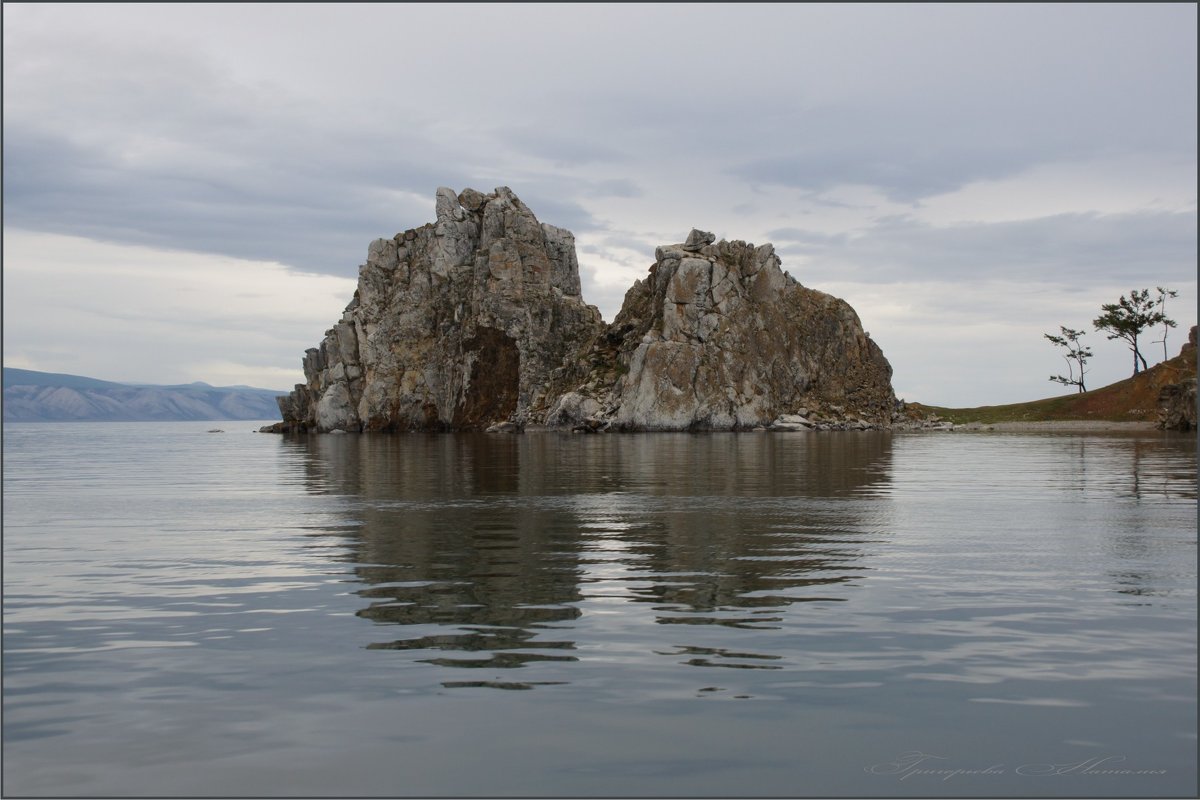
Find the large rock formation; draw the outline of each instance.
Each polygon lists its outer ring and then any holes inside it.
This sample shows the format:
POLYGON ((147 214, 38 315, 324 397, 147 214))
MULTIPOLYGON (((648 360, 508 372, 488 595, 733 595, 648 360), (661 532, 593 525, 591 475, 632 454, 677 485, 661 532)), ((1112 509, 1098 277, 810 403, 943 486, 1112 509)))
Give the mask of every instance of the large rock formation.
POLYGON ((486 196, 469 188, 459 195, 444 187, 437 190, 435 223, 371 243, 355 296, 318 348, 307 350, 303 363, 306 381, 280 402, 284 429, 329 431, 481 429, 504 420, 525 421, 532 404, 544 404, 548 376, 604 327, 598 310, 582 301, 572 233, 540 222, 507 187, 486 196))
POLYGON ((714 235, 693 229, 685 243, 660 247, 648 276, 629 290, 620 313, 576 369, 555 376, 558 401, 550 408, 547 421, 555 425, 600 425, 623 430, 713 430, 767 427, 795 430, 820 424, 859 427, 888 426, 895 408, 890 366, 878 347, 864 332, 855 311, 841 299, 804 287, 784 271, 772 245, 757 246, 739 241, 713 243, 714 235))
POLYGON ((304 359, 306 382, 280 401, 284 430, 464 430, 505 424, 510 430, 537 423, 590 430, 727 430, 731 429, 888 426, 895 406, 890 366, 846 302, 805 287, 783 272, 772 246, 713 240, 713 235, 694 229, 683 244, 659 247, 648 277, 631 287, 616 320, 605 329, 597 309, 583 303, 572 234, 539 222, 509 189, 492 192, 437 190, 437 223, 372 243, 355 296, 339 322, 304 359))

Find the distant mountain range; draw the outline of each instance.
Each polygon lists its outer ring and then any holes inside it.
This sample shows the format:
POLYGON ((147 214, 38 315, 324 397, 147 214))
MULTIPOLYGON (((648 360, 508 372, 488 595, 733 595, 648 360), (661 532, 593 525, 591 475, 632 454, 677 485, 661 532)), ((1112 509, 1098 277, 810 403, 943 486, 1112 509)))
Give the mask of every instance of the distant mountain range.
POLYGON ((275 398, 287 392, 241 386, 217 387, 201 382, 182 385, 152 385, 117 383, 80 376, 50 373, 4 367, 3 372, 3 422, 73 421, 173 421, 196 420, 276 420, 281 418, 275 398))

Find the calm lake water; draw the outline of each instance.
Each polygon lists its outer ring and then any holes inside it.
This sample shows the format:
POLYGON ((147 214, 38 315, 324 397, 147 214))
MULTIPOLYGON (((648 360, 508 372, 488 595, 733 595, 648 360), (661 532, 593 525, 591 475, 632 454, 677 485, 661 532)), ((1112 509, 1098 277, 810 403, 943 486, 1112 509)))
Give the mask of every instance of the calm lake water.
POLYGON ((1129 435, 974 434, 324 435, 290 438, 254 433, 255 422, 4 425, 3 789, 6 795, 107 796, 866 796, 1156 797, 1196 795, 1196 450, 1194 438, 1156 433, 1129 435))

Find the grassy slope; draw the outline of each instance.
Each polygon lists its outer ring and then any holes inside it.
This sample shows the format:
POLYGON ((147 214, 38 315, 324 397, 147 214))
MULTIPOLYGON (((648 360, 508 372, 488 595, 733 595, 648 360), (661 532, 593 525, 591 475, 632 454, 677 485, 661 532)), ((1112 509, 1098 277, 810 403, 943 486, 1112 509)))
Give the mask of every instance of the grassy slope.
POLYGON ((1156 365, 1135 376, 1099 389, 1023 403, 975 408, 955 409, 912 403, 908 404, 908 413, 919 418, 935 415, 953 423, 1064 420, 1150 421, 1156 420, 1158 394, 1163 385, 1180 381, 1185 376, 1196 377, 1196 357, 1193 351, 1156 365))

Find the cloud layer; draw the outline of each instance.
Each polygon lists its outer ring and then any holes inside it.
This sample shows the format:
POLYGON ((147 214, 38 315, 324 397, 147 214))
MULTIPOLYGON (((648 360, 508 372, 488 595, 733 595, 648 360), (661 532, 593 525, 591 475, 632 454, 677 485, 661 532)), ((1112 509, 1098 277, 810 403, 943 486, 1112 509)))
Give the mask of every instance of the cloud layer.
MULTIPOLYGON (((891 297, 918 297, 935 314, 988 290, 964 310, 999 339, 978 342, 998 364, 1017 339, 1042 349, 1043 358, 1016 387, 982 369, 964 391, 958 370, 931 371, 927 385, 941 403, 979 403, 1013 392, 1052 393, 1041 375, 1057 367, 1039 334, 1058 317, 1003 318, 991 302, 998 292, 1022 297, 1028 288, 1066 312, 1080 296, 1166 283, 1180 290, 1180 322, 1193 322, 1196 251, 1196 10, 1194 5, 716 5, 678 6, 412 5, 17 5, 4 6, 4 180, 6 229, 196 256, 279 276, 312 273, 353 278, 370 241, 431 220, 434 188, 511 186, 544 220, 577 233, 585 294, 611 320, 627 287, 651 263, 655 244, 681 240, 692 225, 732 238, 776 242, 787 268, 804 283, 873 299, 885 285, 891 297), (929 304, 929 292, 953 293, 929 304)), ((958 331, 919 339, 888 329, 888 306, 865 299, 855 306, 895 363, 949 359, 958 331)), ((150 371, 204 363, 194 352, 216 349, 197 327, 144 361, 150 371)), ((6 256, 5 356, 50 369, 10 317, 9 293, 33 288, 9 281, 6 256)), ((263 369, 286 370, 335 318, 329 317, 288 344, 295 354, 263 369)), ((142 295, 148 304, 178 276, 164 266, 142 274, 142 295)), ((80 350, 75 372, 100 375, 98 356, 80 350)), ((57 269, 25 251, 19 270, 57 269)))

